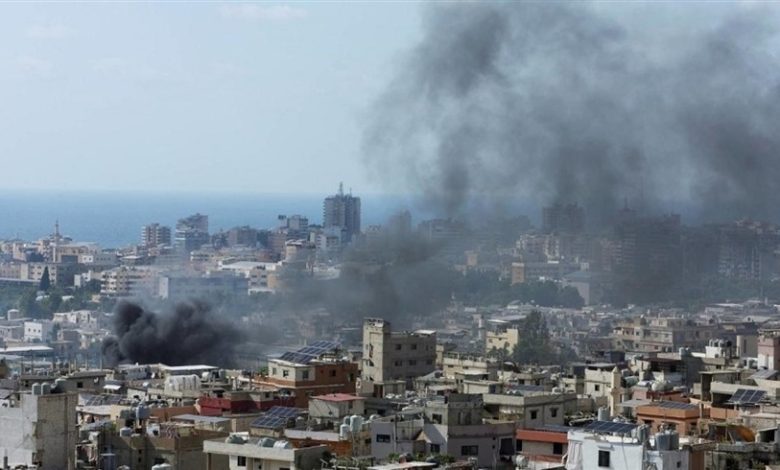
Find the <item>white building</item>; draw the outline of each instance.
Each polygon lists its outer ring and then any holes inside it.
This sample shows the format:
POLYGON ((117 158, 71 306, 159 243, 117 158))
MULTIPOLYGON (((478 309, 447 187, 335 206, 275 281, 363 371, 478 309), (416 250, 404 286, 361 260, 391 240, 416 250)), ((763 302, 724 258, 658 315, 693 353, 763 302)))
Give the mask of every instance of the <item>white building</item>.
POLYGON ((318 445, 301 448, 294 448, 289 441, 279 440, 268 438, 251 438, 245 433, 236 433, 225 439, 206 440, 203 444, 203 451, 206 455, 206 470, 224 468, 224 458, 227 457, 229 470, 311 470, 321 468, 322 464, 321 460, 329 451, 326 445, 318 445))
POLYGON ((11 407, 0 407, 0 453, 8 457, 8 462, 11 467, 18 465, 36 466, 41 470, 57 470, 75 468, 75 448, 77 440, 76 423, 76 406, 78 398, 76 394, 47 392, 39 395, 41 384, 34 384, 32 393, 21 393, 18 398, 10 401, 11 407))
POLYGON ((679 449, 679 436, 673 432, 657 433, 654 441, 645 440, 637 437, 637 431, 641 428, 637 428, 629 434, 620 435, 611 433, 601 433, 585 430, 569 430, 568 437, 569 442, 565 470, 601 470, 607 468, 613 470, 630 470, 650 468, 657 470, 689 469, 689 451, 679 449))
POLYGON ((36 321, 24 321, 24 334, 23 339, 27 342, 48 342, 51 338, 51 333, 53 326, 53 322, 48 320, 40 320, 36 321))

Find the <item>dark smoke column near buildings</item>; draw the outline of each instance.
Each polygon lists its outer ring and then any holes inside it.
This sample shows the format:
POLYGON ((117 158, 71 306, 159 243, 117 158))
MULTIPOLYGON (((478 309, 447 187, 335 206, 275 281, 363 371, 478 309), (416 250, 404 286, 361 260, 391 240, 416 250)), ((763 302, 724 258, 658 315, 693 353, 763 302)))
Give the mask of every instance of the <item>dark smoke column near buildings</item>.
POLYGON ((556 201, 581 203, 590 223, 611 222, 626 197, 653 211, 683 202, 692 205, 696 214, 706 219, 728 220, 738 216, 777 218, 780 193, 775 188, 780 176, 780 105, 780 71, 776 66, 777 12, 765 6, 721 5, 720 9, 687 4, 683 7, 664 3, 640 22, 592 4, 577 2, 459 2, 430 5, 424 17, 422 39, 409 53, 369 111, 362 145, 367 165, 375 180, 395 190, 421 191, 430 207, 448 216, 460 216, 474 197, 499 201, 531 199, 544 205, 556 201), (685 8, 685 20, 669 21, 676 8, 685 8))
POLYGON ((124 362, 151 363, 164 363, 168 365, 178 365, 202 362, 219 363, 230 361, 233 356, 234 348, 242 340, 242 334, 235 327, 213 316, 208 306, 201 302, 184 302, 177 304, 172 311, 161 313, 150 312, 131 302, 123 302, 118 306, 114 315, 114 336, 106 339, 103 344, 103 358, 106 365, 111 367, 124 362))

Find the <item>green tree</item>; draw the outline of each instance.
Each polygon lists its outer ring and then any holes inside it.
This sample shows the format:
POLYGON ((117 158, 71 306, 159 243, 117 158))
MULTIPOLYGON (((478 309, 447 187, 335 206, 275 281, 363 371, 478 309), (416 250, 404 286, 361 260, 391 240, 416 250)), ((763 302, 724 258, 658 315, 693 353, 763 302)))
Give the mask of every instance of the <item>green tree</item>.
POLYGON ((516 364, 549 364, 557 362, 557 356, 554 349, 551 344, 545 319, 539 311, 533 310, 525 319, 519 342, 512 353, 512 358, 516 364))
POLYGON ((43 273, 41 277, 39 286, 39 290, 46 292, 51 288, 51 282, 48 267, 45 267, 43 273))

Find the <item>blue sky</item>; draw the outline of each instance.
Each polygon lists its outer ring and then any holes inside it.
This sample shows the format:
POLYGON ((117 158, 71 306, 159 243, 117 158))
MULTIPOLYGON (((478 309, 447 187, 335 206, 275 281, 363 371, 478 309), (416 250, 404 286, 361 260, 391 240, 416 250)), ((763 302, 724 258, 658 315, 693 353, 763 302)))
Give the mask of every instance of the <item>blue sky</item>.
POLYGON ((361 115, 384 87, 403 54, 419 40, 421 8, 418 4, 397 2, 317 3, 92 3, 0 4, 0 167, 4 168, 0 188, 191 190, 322 193, 333 191, 340 180, 361 193, 382 191, 367 180, 360 156, 361 115))

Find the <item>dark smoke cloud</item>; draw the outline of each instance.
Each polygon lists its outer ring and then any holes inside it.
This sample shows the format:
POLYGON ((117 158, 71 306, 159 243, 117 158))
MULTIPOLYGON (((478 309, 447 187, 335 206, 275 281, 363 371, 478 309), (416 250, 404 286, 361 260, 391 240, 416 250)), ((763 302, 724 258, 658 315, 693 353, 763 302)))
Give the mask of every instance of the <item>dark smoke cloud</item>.
POLYGON ((114 335, 103 342, 103 355, 105 363, 109 366, 127 362, 136 363, 164 363, 168 365, 184 365, 202 362, 223 365, 232 358, 235 345, 241 341, 242 333, 232 325, 215 317, 206 303, 196 301, 177 304, 172 311, 159 314, 145 310, 139 305, 129 302, 121 302, 114 313, 114 335))
POLYGON ((630 15, 606 14, 604 6, 570 2, 439 3, 425 11, 423 39, 406 58, 396 76, 371 109, 364 137, 364 150, 370 170, 383 181, 391 180, 423 193, 430 206, 449 215, 460 215, 474 197, 501 200, 531 197, 544 204, 554 201, 582 203, 592 218, 605 221, 626 198, 651 206, 678 202, 695 204, 702 215, 712 218, 772 215, 780 200, 776 186, 780 176, 780 80, 776 60, 778 53, 778 24, 771 8, 730 4, 711 15, 708 8, 680 7, 676 14, 667 6, 655 4, 667 14, 654 16, 644 5, 618 5, 630 15), (640 22, 630 13, 649 13, 640 22))

